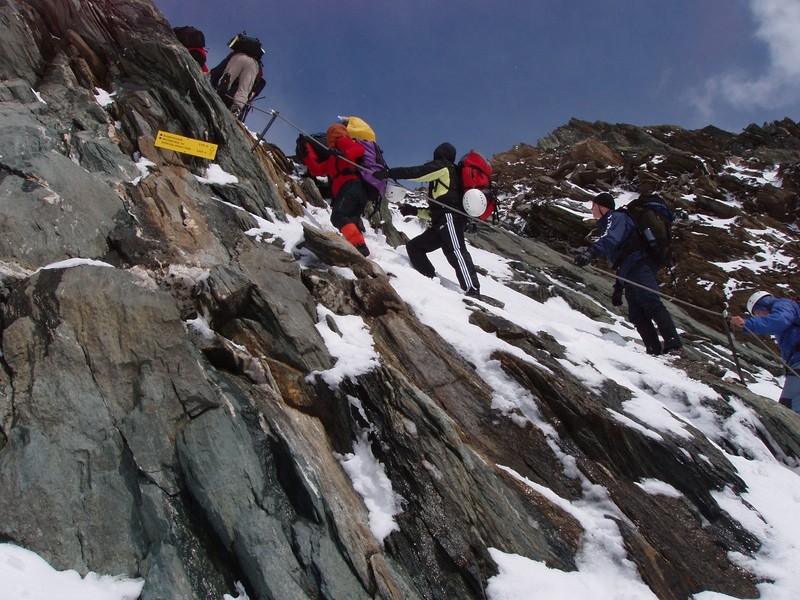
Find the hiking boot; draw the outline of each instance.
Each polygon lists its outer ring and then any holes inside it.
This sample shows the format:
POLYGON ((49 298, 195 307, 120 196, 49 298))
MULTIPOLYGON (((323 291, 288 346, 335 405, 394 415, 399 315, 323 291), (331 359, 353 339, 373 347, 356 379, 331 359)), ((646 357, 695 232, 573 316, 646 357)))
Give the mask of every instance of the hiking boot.
POLYGON ((664 342, 662 346, 662 352, 666 353, 682 346, 680 338, 677 332, 671 316, 665 307, 662 305, 652 312, 652 321, 654 321, 660 335, 664 342))
POLYGON ((673 353, 679 353, 682 348, 682 343, 679 337, 675 337, 664 341, 662 348, 662 354, 673 353))
POLYGON ((366 244, 359 244, 354 247, 359 251, 359 253, 363 255, 361 256, 367 257, 371 254, 366 244))
POLYGON ((647 354, 655 356, 662 354, 662 346, 660 342, 658 334, 652 322, 648 319, 644 318, 633 323, 644 344, 647 354))
POLYGON ((478 289, 474 288, 471 288, 464 294, 468 297, 480 300, 482 299, 481 295, 478 289))

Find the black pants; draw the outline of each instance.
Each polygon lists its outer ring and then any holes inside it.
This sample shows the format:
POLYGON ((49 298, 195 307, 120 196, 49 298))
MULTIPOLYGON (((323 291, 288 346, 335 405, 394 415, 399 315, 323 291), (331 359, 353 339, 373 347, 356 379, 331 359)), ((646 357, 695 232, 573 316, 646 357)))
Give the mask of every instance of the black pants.
POLYGON ((787 369, 785 377, 785 383, 779 401, 783 405, 800 414, 800 377, 793 374, 800 371, 800 361, 791 365, 791 370, 787 369))
POLYGON ((466 218, 461 215, 450 213, 446 213, 434 219, 430 228, 418 236, 409 241, 407 245, 407 252, 412 265, 416 270, 428 277, 435 277, 435 268, 427 257, 428 253, 441 248, 450 264, 455 271, 461 288, 466 291, 472 289, 479 290, 479 283, 473 262, 465 244, 464 233, 466 218))
POLYGON ((356 225, 360 231, 364 229, 361 219, 364 210, 368 199, 367 191, 364 183, 359 179, 346 182, 339 191, 331 206, 331 222, 333 226, 340 230, 349 223, 356 225))
POLYGON ((625 283, 625 294, 628 305, 629 318, 644 342, 647 353, 655 355, 681 347, 682 343, 670 315, 659 296, 654 292, 658 290, 657 267, 649 260, 645 259, 638 262, 626 273, 625 278, 649 289, 625 283), (663 347, 659 337, 659 332, 663 340, 663 347))

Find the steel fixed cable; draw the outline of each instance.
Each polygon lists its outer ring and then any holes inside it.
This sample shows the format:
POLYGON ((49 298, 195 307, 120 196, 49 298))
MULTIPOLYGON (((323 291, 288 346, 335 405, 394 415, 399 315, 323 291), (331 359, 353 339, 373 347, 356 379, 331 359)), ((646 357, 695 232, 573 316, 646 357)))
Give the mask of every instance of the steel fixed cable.
MULTIPOLYGON (((722 318, 724 329, 730 345, 735 365, 741 382, 745 385, 745 380, 738 360, 738 356, 729 326, 729 317, 727 309, 721 312, 705 308, 677 298, 594 266, 589 265, 594 271, 624 283, 645 289, 672 303, 683 305, 707 314, 722 318)), ((253 109, 272 116, 270 122, 256 141, 255 148, 276 118, 280 119, 296 130, 310 141, 328 151, 327 147, 295 123, 274 109, 264 110, 248 103, 253 109)), ((498 226, 470 215, 451 206, 428 197, 426 200, 467 218, 476 223, 503 234, 516 236, 516 234, 498 226)), ((798 376, 797 372, 763 342, 758 335, 748 332, 754 335, 756 339, 769 354, 778 358, 786 369, 794 375, 798 376)), ((365 172, 371 172, 367 168, 337 154, 337 158, 365 172)), ((397 185, 410 193, 412 191, 398 183, 396 179, 391 178, 397 185)))

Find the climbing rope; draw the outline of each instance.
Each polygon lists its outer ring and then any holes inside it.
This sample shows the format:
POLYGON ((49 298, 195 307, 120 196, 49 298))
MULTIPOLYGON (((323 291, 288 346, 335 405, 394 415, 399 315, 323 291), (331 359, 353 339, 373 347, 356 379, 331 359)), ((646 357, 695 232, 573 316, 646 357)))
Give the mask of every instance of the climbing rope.
MULTIPOLYGON (((592 270, 618 281, 647 290, 674 304, 679 304, 710 315, 721 318, 738 376, 742 384, 746 385, 744 375, 738 357, 730 327, 730 319, 727 309, 721 312, 701 307, 628 279, 624 278, 605 270, 589 265, 592 270)), ((328 150, 324 144, 309 134, 302 128, 273 109, 263 110, 248 102, 249 107, 262 113, 271 115, 270 121, 257 138, 252 150, 254 150, 277 118, 283 121, 308 139, 322 148, 328 150)), ((428 197, 427 202, 437 204, 454 213, 461 215, 474 222, 505 235, 518 235, 496 225, 472 216, 451 206, 428 197)), ((769 354, 779 360, 788 372, 798 377, 797 372, 779 356, 756 334, 750 332, 769 354)), ((341 156, 336 157, 364 172, 371 172, 367 168, 341 156)), ((411 191, 392 179, 398 186, 407 191, 411 191)))
MULTIPOLYGON (((265 110, 254 107, 254 109, 264 113, 272 115, 272 118, 260 135, 257 139, 254 148, 261 140, 276 118, 280 119, 296 130, 310 141, 327 151, 330 150, 324 144, 309 134, 299 126, 273 109, 265 110)), ((451 206, 428 197, 428 201, 443 207, 454 213, 460 214, 478 224, 484 225, 498 232, 508 234, 510 232, 492 224, 470 215, 451 206)), ((355 167, 361 171, 371 173, 369 169, 340 155, 336 155, 338 159, 343 161, 348 164, 355 167)), ((400 187, 407 191, 412 191, 399 184, 396 179, 391 179, 400 187)))

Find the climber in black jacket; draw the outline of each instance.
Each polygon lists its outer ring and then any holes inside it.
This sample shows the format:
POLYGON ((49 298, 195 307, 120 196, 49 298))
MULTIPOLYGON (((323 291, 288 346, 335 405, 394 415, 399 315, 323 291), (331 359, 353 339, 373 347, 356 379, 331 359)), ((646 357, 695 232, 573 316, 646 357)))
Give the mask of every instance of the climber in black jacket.
POLYGON ((409 241, 406 247, 409 258, 413 267, 424 275, 431 278, 435 277, 435 268, 427 257, 428 253, 441 248, 450 264, 455 271, 461 288, 471 297, 480 297, 480 288, 475 268, 464 239, 464 231, 468 218, 462 214, 463 210, 461 198, 459 192, 458 169, 455 163, 456 157, 456 150, 454 146, 446 142, 441 144, 434 150, 433 160, 422 165, 410 167, 403 167, 380 170, 375 173, 375 177, 380 178, 404 179, 413 181, 429 183, 428 195, 434 201, 429 203, 431 225, 426 231, 409 241))

